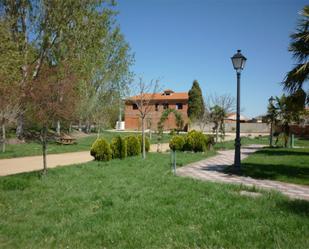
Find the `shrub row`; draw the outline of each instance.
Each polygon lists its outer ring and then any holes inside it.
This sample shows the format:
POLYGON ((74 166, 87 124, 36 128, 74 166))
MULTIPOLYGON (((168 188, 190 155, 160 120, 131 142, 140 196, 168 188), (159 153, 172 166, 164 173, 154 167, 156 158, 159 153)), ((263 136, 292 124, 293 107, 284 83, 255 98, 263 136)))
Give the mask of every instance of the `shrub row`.
MULTIPOLYGON (((95 160, 102 161, 108 161, 116 158, 123 159, 129 156, 135 156, 139 155, 142 151, 142 135, 136 136, 132 135, 124 138, 118 136, 113 138, 110 144, 103 138, 97 139, 93 144, 90 151, 91 156, 93 156, 95 160)), ((145 147, 147 153, 150 148, 150 144, 149 139, 145 136, 145 147)))
POLYGON ((213 136, 206 135, 201 132, 200 132, 193 130, 186 135, 184 136, 177 135, 172 137, 170 141, 169 146, 171 150, 186 151, 202 152, 210 149, 213 144, 214 146, 214 140, 213 136))

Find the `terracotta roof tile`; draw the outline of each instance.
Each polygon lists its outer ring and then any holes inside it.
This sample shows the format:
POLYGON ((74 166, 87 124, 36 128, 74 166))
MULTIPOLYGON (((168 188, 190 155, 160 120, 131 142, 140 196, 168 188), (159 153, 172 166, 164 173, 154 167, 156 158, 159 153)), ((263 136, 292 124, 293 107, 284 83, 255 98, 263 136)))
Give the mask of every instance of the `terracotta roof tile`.
MULTIPOLYGON (((147 99, 152 98, 154 100, 188 100, 188 93, 186 92, 175 92, 168 95, 166 95, 162 93, 155 93, 152 97, 152 94, 145 94, 145 97, 143 98, 147 99)), ((134 100, 139 99, 140 94, 129 98, 126 100, 134 100)))

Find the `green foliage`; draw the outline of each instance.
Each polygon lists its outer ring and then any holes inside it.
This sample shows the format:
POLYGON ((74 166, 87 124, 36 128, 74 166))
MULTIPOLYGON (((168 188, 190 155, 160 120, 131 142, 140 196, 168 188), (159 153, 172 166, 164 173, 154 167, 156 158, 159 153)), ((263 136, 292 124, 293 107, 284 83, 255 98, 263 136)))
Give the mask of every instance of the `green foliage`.
MULTIPOLYGON (((309 42, 309 5, 306 5, 301 13, 301 18, 298 25, 297 31, 291 35, 291 42, 288 50, 292 52, 293 56, 296 60, 296 66, 292 70, 287 73, 283 83, 284 89, 288 91, 292 94, 301 89, 304 89, 304 82, 308 82, 309 72, 308 52, 309 42)), ((307 104, 309 100, 307 97, 307 104)))
POLYGON ((183 147, 183 150, 188 151, 201 152, 205 151, 210 147, 213 142, 213 139, 199 131, 191 130, 185 137, 185 143, 183 147))
POLYGON ((176 135, 172 137, 169 143, 169 146, 171 150, 175 151, 179 151, 183 150, 184 144, 185 146, 185 141, 184 137, 179 135, 176 135))
POLYGON ((171 136, 175 136, 176 134, 176 129, 172 129, 169 134, 171 136))
MULTIPOLYGON (((150 148, 150 143, 149 139, 145 134, 145 148, 146 152, 149 152, 150 148)), ((141 153, 143 149, 142 146, 142 135, 138 135, 138 138, 140 143, 141 149, 141 153)))
POLYGON ((118 137, 114 137, 111 142, 112 158, 117 158, 124 159, 127 155, 127 141, 123 138, 120 136, 116 136, 118 137))
POLYGON ((286 97, 284 93, 280 98, 276 96, 274 106, 271 106, 269 110, 268 111, 268 115, 272 115, 274 119, 273 121, 281 130, 284 133, 285 147, 287 147, 288 141, 288 139, 290 135, 290 125, 295 122, 298 123, 301 119, 302 114, 304 114, 304 106, 297 103, 297 96, 303 96, 302 91, 302 90, 286 97))
POLYGON ((224 118, 225 118, 227 114, 224 108, 219 106, 220 105, 216 105, 210 108, 210 119, 214 124, 214 125, 213 129, 216 134, 216 142, 218 142, 218 132, 222 133, 221 134, 221 137, 224 138, 225 133, 224 122, 224 118))
MULTIPOLYGON (((43 67, 60 68, 66 73, 65 66, 69 66, 71 71, 75 78, 74 83, 74 88, 78 93, 78 104, 71 113, 76 116, 70 120, 80 120, 87 123, 95 123, 101 127, 107 127, 114 126, 122 96, 127 90, 132 75, 130 68, 134 60, 130 47, 120 29, 116 19, 117 13, 114 8, 115 1, 95 0, 77 1, 73 0, 59 1, 36 1, 26 0, 24 1, 1 1, 0 6, 1 11, 0 30, 0 66, 1 85, 4 81, 3 76, 7 84, 13 86, 13 80, 23 84, 14 88, 24 90, 33 79, 40 77, 43 67), (31 34, 31 39, 26 38, 31 34)), ((28 107, 22 102, 21 110, 25 115, 25 121, 31 120, 31 116, 28 117, 28 107)), ((51 78, 54 74, 50 73, 46 78, 51 78)), ((23 92, 20 96, 27 95, 23 92)), ((53 105, 44 105, 49 107, 53 105)))
POLYGON ((204 115, 205 109, 205 107, 201 89, 197 80, 194 80, 193 84, 189 92, 188 107, 187 113, 189 118, 193 121, 204 115))
POLYGON ((96 159, 94 160, 103 161, 108 161, 112 159, 112 151, 109 144, 104 138, 99 138, 101 139, 97 139, 93 144, 91 148, 90 154, 96 159))
POLYGON ((176 124, 178 131, 182 130, 183 129, 184 121, 180 112, 174 109, 171 109, 167 108, 162 114, 159 122, 158 123, 158 130, 159 134, 163 134, 164 121, 165 122, 167 120, 170 113, 173 113, 176 119, 176 124))
POLYGON ((132 135, 125 138, 127 142, 127 156, 136 156, 140 154, 141 152, 141 145, 137 136, 132 135))

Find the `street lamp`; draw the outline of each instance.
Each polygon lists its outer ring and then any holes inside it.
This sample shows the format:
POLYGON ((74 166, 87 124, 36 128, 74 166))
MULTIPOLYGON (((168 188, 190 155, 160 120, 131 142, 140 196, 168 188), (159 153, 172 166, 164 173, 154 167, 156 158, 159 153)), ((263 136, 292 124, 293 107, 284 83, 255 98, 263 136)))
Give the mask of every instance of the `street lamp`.
POLYGON ((270 120, 271 118, 270 122, 271 120, 270 126, 271 124, 270 129, 270 138, 269 143, 270 141, 270 147, 272 147, 273 143, 273 119, 274 119, 273 115, 274 115, 273 111, 275 98, 272 96, 271 96, 268 101, 269 101, 269 105, 271 109, 271 113, 270 120))
POLYGON ((241 54, 241 50, 237 50, 237 53, 232 57, 231 58, 233 65, 234 69, 236 70, 237 76, 237 103, 236 130, 235 149, 234 166, 238 169, 240 169, 241 163, 241 158, 240 149, 241 145, 240 132, 240 81, 241 71, 244 69, 245 63, 247 59, 241 54))

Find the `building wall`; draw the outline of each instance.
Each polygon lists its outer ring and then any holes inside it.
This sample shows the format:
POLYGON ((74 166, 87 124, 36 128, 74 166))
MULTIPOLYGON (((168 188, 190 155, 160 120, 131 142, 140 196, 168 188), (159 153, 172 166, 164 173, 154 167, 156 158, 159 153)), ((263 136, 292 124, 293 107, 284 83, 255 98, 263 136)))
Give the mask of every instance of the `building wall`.
MULTIPOLYGON (((151 128, 153 130, 157 130, 157 126, 160 119, 164 110, 163 105, 167 101, 154 101, 150 106, 150 111, 146 119, 146 123, 145 128, 147 129, 151 128), (155 109, 155 104, 159 104, 157 112, 155 109)), ((126 103, 125 108, 125 129, 130 130, 141 130, 141 120, 139 116, 139 111, 133 109, 133 104, 129 103, 126 103)), ((188 106, 187 101, 168 100, 168 104, 170 109, 176 109, 176 103, 183 103, 183 109, 176 110, 182 114, 185 126, 188 122, 187 112, 188 106)), ((171 113, 168 118, 164 124, 164 130, 168 130, 172 129, 177 128, 175 119, 174 114, 171 113)))

